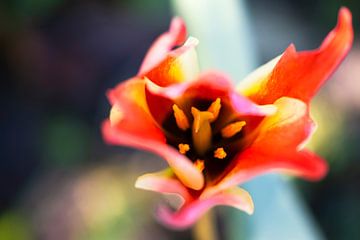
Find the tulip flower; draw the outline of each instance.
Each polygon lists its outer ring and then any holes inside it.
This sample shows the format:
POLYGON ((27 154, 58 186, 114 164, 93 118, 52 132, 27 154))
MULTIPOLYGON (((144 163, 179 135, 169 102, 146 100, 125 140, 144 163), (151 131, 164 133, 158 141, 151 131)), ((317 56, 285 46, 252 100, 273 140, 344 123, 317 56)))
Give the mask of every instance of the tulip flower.
POLYGON ((218 205, 232 206, 252 215, 255 208, 248 192, 237 186, 257 175, 273 171, 283 171, 310 180, 318 180, 327 173, 327 165, 325 161, 305 148, 305 144, 317 127, 309 115, 309 103, 312 98, 345 56, 351 47, 353 36, 350 10, 342 8, 339 13, 337 26, 330 32, 318 49, 309 51, 296 51, 294 45, 290 45, 282 55, 258 68, 235 87, 225 74, 214 71, 199 73, 195 48, 198 43, 197 39, 190 37, 186 40, 186 28, 181 18, 174 18, 168 31, 157 38, 149 50, 136 76, 120 84, 108 92, 108 97, 112 106, 109 118, 103 122, 102 130, 105 140, 111 144, 128 146, 149 151, 159 155, 167 161, 169 168, 156 173, 150 173, 139 177, 134 185, 138 188, 179 196, 183 201, 175 210, 165 206, 159 207, 157 213, 159 220, 170 227, 178 229, 190 226, 205 212, 212 207, 218 205))

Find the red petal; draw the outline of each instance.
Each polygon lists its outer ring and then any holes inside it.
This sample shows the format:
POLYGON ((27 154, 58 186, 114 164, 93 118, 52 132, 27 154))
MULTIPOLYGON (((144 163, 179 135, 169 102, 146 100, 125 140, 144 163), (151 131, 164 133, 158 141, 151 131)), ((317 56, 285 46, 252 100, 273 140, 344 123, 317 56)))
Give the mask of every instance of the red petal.
POLYGON ((243 182, 259 174, 272 170, 285 170, 308 179, 315 180, 324 176, 327 171, 327 165, 322 159, 311 153, 305 150, 301 150, 305 141, 310 137, 314 130, 314 125, 309 116, 307 105, 299 100, 285 97, 276 100, 275 105, 278 109, 277 113, 264 119, 256 130, 256 134, 255 139, 248 139, 253 141, 249 148, 239 154, 234 160, 233 167, 227 175, 215 186, 208 189, 206 194, 211 194, 226 188, 243 182))
POLYGON ((156 141, 163 142, 165 141, 163 134, 159 128, 155 124, 149 112, 145 97, 145 82, 140 79, 133 78, 122 83, 108 92, 108 96, 109 100, 112 105, 112 110, 110 115, 111 125, 117 131, 125 130, 129 134, 135 135, 140 138, 149 139, 156 141), (119 115, 118 122, 114 122, 114 118, 112 113, 119 115))
MULTIPOLYGON (((277 109, 273 106, 269 105, 259 106, 248 99, 234 92, 234 87, 230 79, 222 73, 213 71, 201 74, 197 80, 184 82, 185 83, 174 84, 167 87, 162 87, 156 84, 152 81, 147 81, 146 88, 146 96, 150 111, 155 118, 157 122, 161 124, 168 115, 171 110, 172 112, 172 106, 174 102, 179 103, 180 107, 184 102, 189 104, 188 100, 191 99, 214 100, 219 97, 224 102, 228 102, 239 115, 243 115, 264 116, 273 114, 277 109)), ((191 106, 186 106, 189 110, 191 106)))
POLYGON ((237 86, 237 90, 241 95, 253 98, 255 99, 255 98, 257 94, 261 94, 263 92, 262 88, 267 85, 266 84, 274 68, 282 56, 280 55, 259 67, 249 74, 242 80, 240 82, 237 86))
POLYGON ((190 203, 186 204, 182 207, 175 213, 166 207, 162 206, 158 209, 157 214, 159 221, 170 227, 174 229, 183 229, 188 227, 195 223, 199 217, 200 217, 207 211, 211 208, 217 205, 224 205, 234 207, 246 212, 249 214, 253 214, 254 206, 251 197, 246 191, 240 188, 235 188, 222 192, 205 199, 199 199, 190 203))
POLYGON ((273 171, 282 171, 311 180, 318 180, 324 177, 328 170, 328 165, 323 159, 311 152, 306 150, 298 151, 285 151, 276 155, 271 155, 271 153, 263 152, 263 149, 249 148, 241 154, 237 160, 236 167, 223 179, 217 185, 207 188, 204 196, 210 195, 228 188, 242 183, 258 175, 273 171))
POLYGON ((169 31, 159 36, 155 41, 148 51, 144 59, 139 71, 138 75, 144 75, 164 60, 171 49, 176 46, 183 44, 186 38, 186 27, 182 19, 178 18, 174 18, 170 25, 169 31))
POLYGON ((174 148, 166 144, 166 140, 161 130, 158 128, 148 112, 144 92, 144 80, 131 79, 121 84, 109 92, 109 100, 114 103, 112 113, 117 116, 110 116, 111 124, 109 120, 103 122, 102 130, 105 140, 113 144, 124 145, 151 151, 164 157, 179 179, 187 186, 194 189, 202 189, 204 182, 203 175, 195 168, 190 160, 180 153, 174 148))
POLYGON ((272 103, 277 99, 283 96, 287 96, 300 99, 307 102, 314 96, 320 87, 336 68, 351 48, 353 38, 352 19, 350 11, 346 8, 341 8, 339 12, 338 23, 334 30, 330 32, 323 42, 319 49, 308 51, 296 52, 295 47, 292 45, 286 50, 272 72, 267 81, 263 82, 258 92, 249 96, 253 100, 258 103, 265 104, 272 103))
POLYGON ((191 37, 184 43, 186 36, 186 28, 184 22, 179 18, 173 18, 169 31, 161 35, 154 43, 146 55, 139 71, 138 76, 143 77, 145 76, 155 83, 161 86, 167 86, 176 83, 185 81, 196 77, 199 71, 198 67, 197 56, 194 47, 198 44, 198 40, 191 37), (175 47, 181 45, 183 45, 175 50, 171 50, 175 47))
POLYGON ((315 125, 309 115, 309 110, 307 104, 297 99, 285 97, 283 97, 275 101, 274 105, 278 108, 276 114, 267 117, 261 122, 256 131, 256 138, 252 144, 253 147, 258 147, 270 152, 276 154, 284 149, 296 149, 300 146, 301 147, 306 140, 311 136, 315 129, 315 125))
POLYGON ((199 69, 197 55, 194 47, 198 44, 198 40, 194 38, 189 38, 182 46, 175 50, 169 52, 165 59, 147 73, 144 75, 149 79, 160 86, 169 86, 169 85, 186 81, 196 78, 199 73, 199 69))
POLYGON ((160 141, 145 137, 140 135, 140 134, 129 131, 127 128, 115 128, 111 126, 109 121, 105 121, 102 127, 102 131, 105 139, 108 143, 112 144, 129 146, 153 152, 163 157, 168 163, 176 175, 182 182, 186 186, 193 189, 198 190, 202 188, 204 184, 204 179, 202 174, 193 164, 188 158, 181 154, 174 148, 167 145, 165 141, 160 141))

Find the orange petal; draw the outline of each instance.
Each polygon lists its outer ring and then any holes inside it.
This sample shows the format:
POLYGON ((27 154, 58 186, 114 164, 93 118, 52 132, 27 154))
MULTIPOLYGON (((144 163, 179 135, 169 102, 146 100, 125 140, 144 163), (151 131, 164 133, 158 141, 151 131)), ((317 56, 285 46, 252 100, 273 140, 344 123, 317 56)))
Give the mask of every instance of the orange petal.
POLYGON ((272 103, 277 99, 283 96, 287 96, 299 99, 308 102, 316 93, 322 84, 327 80, 330 75, 336 68, 350 49, 352 44, 353 38, 352 19, 350 11, 346 8, 341 8, 339 12, 338 21, 337 25, 334 30, 330 32, 318 49, 310 51, 305 51, 297 52, 294 46, 291 44, 281 57, 272 72, 266 77, 265 76, 269 69, 265 69, 261 75, 260 80, 255 80, 253 89, 250 84, 246 84, 251 87, 240 87, 245 94, 257 103, 264 104, 272 103))
POLYGON ((109 119, 103 123, 102 130, 103 135, 106 141, 113 144, 129 146, 151 151, 164 157, 174 172, 183 183, 190 188, 197 189, 202 189, 204 182, 203 176, 188 158, 181 154, 173 147, 167 145, 165 137, 162 132, 157 126, 148 111, 144 93, 144 81, 135 79, 132 79, 118 85, 115 89, 110 91, 108 95, 111 103, 113 103, 115 108, 112 112, 111 123, 109 119))
POLYGON ((277 108, 277 112, 273 115, 265 118, 258 127, 256 131, 257 136, 252 145, 253 146, 258 146, 264 149, 265 148, 272 152, 281 151, 284 149, 295 149, 310 137, 314 130, 315 126, 309 115, 308 105, 303 102, 293 98, 283 97, 274 102, 274 104, 277 108))
POLYGON ((288 151, 285 150, 281 153, 275 155, 258 148, 249 148, 243 152, 235 159, 236 163, 235 167, 217 184, 207 188, 203 194, 205 196, 211 195, 228 188, 245 182, 256 176, 266 173, 276 171, 281 171, 295 175, 306 179, 315 181, 324 177, 328 170, 328 165, 322 158, 307 150, 295 151, 292 150, 288 151))
POLYGON ((173 18, 169 31, 161 35, 153 44, 146 55, 139 71, 138 76, 143 77, 145 76, 159 86, 167 86, 176 83, 193 79, 197 76, 199 72, 197 55, 194 47, 198 44, 198 39, 191 37, 185 42, 186 34, 186 28, 184 22, 179 18, 173 18), (172 50, 173 48, 179 46, 179 48, 172 50))
POLYGON ((129 146, 136 148, 145 150, 150 151, 163 157, 167 162, 172 169, 175 174, 182 183, 186 186, 192 189, 198 190, 202 188, 204 184, 204 178, 202 174, 193 164, 187 157, 181 154, 174 148, 166 144, 165 139, 161 140, 148 137, 144 134, 142 135, 127 128, 125 126, 119 125, 121 127, 112 127, 109 121, 105 121, 102 126, 102 130, 103 136, 106 141, 111 144, 129 146))
POLYGON ((152 81, 160 86, 168 86, 172 84, 178 83, 195 79, 199 73, 199 69, 197 55, 195 49, 196 44, 197 46, 198 40, 191 37, 185 43, 185 44, 177 49, 170 52, 166 58, 158 65, 146 74, 146 77, 152 81))
POLYGON ((261 66, 246 76, 237 86, 237 90, 241 95, 248 96, 253 96, 257 94, 265 87, 269 77, 273 70, 276 65, 282 56, 280 55, 261 66))
POLYGON ((232 168, 226 176, 216 185, 206 190, 211 194, 215 191, 220 191, 229 187, 243 182, 259 174, 273 170, 285 170, 305 178, 313 180, 323 177, 327 171, 327 165, 322 159, 311 153, 303 149, 303 143, 310 137, 314 130, 314 124, 309 116, 307 105, 300 100, 284 97, 278 100, 274 103, 278 110, 274 115, 266 117, 255 131, 256 135, 255 139, 251 139, 252 143, 249 147, 235 157, 232 168))
POLYGON ((111 126, 119 130, 124 129, 127 133, 141 137, 158 141, 164 141, 164 137, 160 129, 156 125, 149 112, 145 97, 145 84, 143 80, 134 78, 122 83, 108 92, 108 97, 110 102, 113 106, 110 115, 111 126))
POLYGON ((247 98, 235 92, 231 79, 221 72, 210 71, 202 73, 196 80, 175 84, 165 87, 160 86, 149 80, 145 80, 146 84, 146 98, 151 114, 160 126, 172 110, 173 102, 178 102, 185 101, 189 99, 200 99, 213 101, 218 98, 220 98, 222 103, 230 103, 237 115, 264 116, 271 115, 276 111, 276 107, 271 104, 267 105, 258 105, 247 98))
POLYGON ((226 191, 220 192, 207 198, 202 198, 192 202, 188 203, 183 206, 176 212, 172 212, 168 207, 164 206, 160 206, 157 212, 157 216, 160 222, 174 229, 183 229, 189 227, 193 224, 206 212, 211 208, 218 205, 230 206, 244 211, 249 214, 252 214, 254 210, 254 205, 251 197, 248 192, 243 189, 239 188, 233 188, 226 191))
POLYGON ((143 75, 150 71, 164 60, 171 49, 176 46, 183 44, 186 38, 186 27, 182 19, 177 17, 172 19, 170 26, 169 31, 164 33, 157 38, 148 51, 144 59, 139 71, 138 75, 143 75))

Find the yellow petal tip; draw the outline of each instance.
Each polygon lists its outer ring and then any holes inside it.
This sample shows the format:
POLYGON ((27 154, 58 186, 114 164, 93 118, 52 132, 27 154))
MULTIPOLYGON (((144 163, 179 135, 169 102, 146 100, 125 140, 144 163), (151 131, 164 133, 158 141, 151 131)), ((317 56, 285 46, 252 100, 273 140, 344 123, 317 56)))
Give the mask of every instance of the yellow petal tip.
POLYGON ((113 127, 114 126, 117 124, 123 119, 124 115, 119 106, 115 105, 111 108, 110 112, 110 116, 109 117, 111 126, 113 127))

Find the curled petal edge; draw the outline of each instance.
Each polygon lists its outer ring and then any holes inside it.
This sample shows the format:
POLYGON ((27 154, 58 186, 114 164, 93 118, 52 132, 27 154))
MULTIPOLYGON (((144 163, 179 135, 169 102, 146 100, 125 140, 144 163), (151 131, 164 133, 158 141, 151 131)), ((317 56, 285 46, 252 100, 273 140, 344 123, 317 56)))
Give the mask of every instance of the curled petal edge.
POLYGON ((183 44, 186 38, 186 28, 185 24, 181 18, 175 16, 171 22, 170 26, 169 31, 164 33, 158 37, 148 51, 144 59, 139 71, 138 75, 140 76, 144 75, 164 60, 171 49, 175 46, 183 44))
POLYGON ((109 91, 108 96, 110 101, 113 105, 110 116, 110 120, 103 121, 102 132, 105 140, 110 143, 118 145, 124 145, 150 151, 155 153, 165 158, 169 165, 173 168, 174 172, 183 183, 190 188, 197 189, 202 189, 204 182, 204 178, 197 168, 193 166, 192 162, 173 148, 167 145, 165 137, 161 131, 157 126, 149 113, 148 106, 145 97, 145 84, 143 80, 135 78, 120 84, 114 89, 109 91))
MULTIPOLYGON (((236 113, 239 115, 266 116, 274 114, 278 109, 272 104, 262 105, 258 105, 245 97, 235 92, 231 80, 224 74, 220 72, 210 71, 201 74, 197 80, 189 81, 172 85, 165 87, 160 86, 148 79, 145 79, 148 98, 150 103, 156 106, 160 103, 169 102, 169 103, 176 102, 189 96, 209 99, 215 99, 218 97, 229 100, 236 113), (150 100, 154 99, 154 101, 150 100)), ((168 115, 159 113, 158 115, 168 115)), ((150 104, 149 106, 150 110, 152 107, 150 104)), ((171 109, 169 105, 167 109, 171 109)), ((166 107, 162 109, 166 110, 166 107)))
POLYGON ((192 198, 188 190, 173 174, 171 169, 167 169, 162 171, 154 173, 148 173, 141 176, 136 179, 135 187, 140 189, 157 192, 165 194, 175 194, 180 197, 181 197, 184 202, 189 202, 192 198))
POLYGON ((197 190, 201 189, 204 184, 204 178, 202 174, 193 164, 188 158, 182 155, 175 149, 169 146, 165 142, 162 142, 150 139, 145 139, 132 134, 125 131, 120 131, 115 128, 112 128, 109 121, 105 121, 102 126, 102 130, 104 139, 109 143, 117 145, 123 145, 137 148, 145 150, 150 151, 163 157, 168 163, 176 175, 181 181, 185 185, 190 188, 197 190))
POLYGON ((198 76, 199 72, 199 67, 197 55, 195 48, 198 43, 198 39, 191 37, 190 36, 186 42, 183 45, 176 49, 169 52, 166 57, 149 71, 145 74, 141 75, 141 77, 146 77, 155 83, 161 86, 167 86, 178 83, 188 81, 194 79, 198 76))
POLYGON ((315 126, 309 116, 307 104, 297 99, 285 97, 279 99, 274 103, 278 108, 278 112, 271 116, 266 117, 255 131, 256 139, 252 140, 252 144, 235 158, 231 169, 223 179, 214 186, 209 187, 205 191, 205 195, 220 191, 232 186, 243 183, 256 175, 273 170, 279 170, 288 172, 310 180, 316 180, 321 178, 327 173, 327 166, 325 161, 315 155, 304 149, 304 144, 313 133, 315 126))
POLYGON ((221 205, 233 207, 243 211, 251 215, 254 211, 254 205, 251 197, 249 193, 243 189, 235 187, 222 192, 219 192, 207 198, 202 198, 183 205, 180 209, 175 212, 171 210, 166 206, 160 206, 157 211, 156 214, 158 220, 165 225, 169 226, 171 228, 179 230, 184 229, 189 227, 193 224, 207 211, 214 206, 221 205))
POLYGON ((244 96, 249 96, 257 94, 264 86, 274 68, 280 59, 282 55, 280 55, 271 60, 259 67, 249 74, 238 84, 236 88, 239 93, 244 96))
POLYGON ((282 97, 275 101, 274 105, 277 107, 278 111, 273 115, 266 117, 258 127, 257 136, 252 146, 258 146, 263 149, 267 148, 268 152, 276 151, 277 148, 280 152, 284 149, 296 149, 299 145, 303 145, 306 140, 311 136, 315 129, 315 125, 309 115, 309 109, 307 104, 297 99, 286 97, 282 97))
POLYGON ((324 177, 328 171, 328 167, 327 162, 315 154, 307 150, 303 150, 295 152, 289 152, 285 153, 281 156, 278 155, 272 156, 262 152, 258 149, 248 149, 242 153, 238 160, 237 166, 224 178, 217 184, 208 188, 203 192, 203 196, 210 196, 226 189, 245 182, 258 175, 273 172, 282 172, 303 178, 312 181, 317 181, 324 177))
POLYGON ((240 85, 240 91, 257 103, 262 104, 267 104, 272 103, 277 99, 283 96, 297 98, 305 102, 309 102, 321 86, 335 70, 351 48, 353 40, 352 15, 348 8, 342 7, 339 11, 337 25, 327 36, 319 48, 314 50, 297 52, 293 44, 290 45, 279 59, 269 63, 254 75, 259 79, 252 77, 245 83, 240 85), (269 71, 273 67, 271 72, 269 71))

